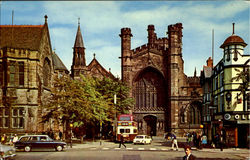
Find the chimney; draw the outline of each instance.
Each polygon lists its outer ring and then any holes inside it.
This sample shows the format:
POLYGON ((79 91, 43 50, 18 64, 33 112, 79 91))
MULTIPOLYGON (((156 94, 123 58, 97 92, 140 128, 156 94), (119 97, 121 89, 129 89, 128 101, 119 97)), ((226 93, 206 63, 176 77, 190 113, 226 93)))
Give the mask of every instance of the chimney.
POLYGON ((213 61, 211 57, 209 57, 207 61, 207 66, 212 68, 213 66, 213 61))

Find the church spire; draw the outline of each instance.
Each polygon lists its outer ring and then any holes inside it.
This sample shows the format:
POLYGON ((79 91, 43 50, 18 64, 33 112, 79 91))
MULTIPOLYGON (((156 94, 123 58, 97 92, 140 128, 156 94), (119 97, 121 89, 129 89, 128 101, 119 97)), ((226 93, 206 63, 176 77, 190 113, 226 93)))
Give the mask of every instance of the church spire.
POLYGON ((80 18, 78 18, 78 26, 75 42, 74 47, 79 47, 84 48, 84 45, 82 36, 80 26, 80 18))
POLYGON ((85 73, 86 67, 85 52, 85 48, 83 42, 83 40, 80 27, 80 18, 78 18, 78 27, 76 35, 75 43, 73 49, 73 62, 71 68, 71 76, 75 79, 76 77, 76 79, 80 78, 80 74, 81 74, 85 73))

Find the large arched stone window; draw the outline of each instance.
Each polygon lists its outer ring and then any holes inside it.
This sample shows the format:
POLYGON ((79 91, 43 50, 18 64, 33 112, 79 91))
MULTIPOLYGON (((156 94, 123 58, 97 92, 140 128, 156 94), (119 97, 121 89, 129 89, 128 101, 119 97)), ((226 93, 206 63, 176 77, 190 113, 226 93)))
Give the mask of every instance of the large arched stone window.
POLYGON ((166 92, 164 92, 165 90, 165 86, 164 79, 161 73, 157 70, 151 67, 147 67, 149 68, 144 69, 136 78, 134 82, 135 88, 133 92, 133 98, 134 96, 136 102, 135 105, 135 110, 156 110, 163 109, 164 107, 164 99, 166 92))
POLYGON ((201 122, 201 110, 202 106, 201 102, 197 101, 193 101, 195 102, 191 103, 189 110, 189 122, 192 124, 200 124, 201 122))
POLYGON ((50 85, 51 77, 51 64, 49 59, 47 58, 45 58, 43 68, 43 82, 44 86, 48 87, 50 85))

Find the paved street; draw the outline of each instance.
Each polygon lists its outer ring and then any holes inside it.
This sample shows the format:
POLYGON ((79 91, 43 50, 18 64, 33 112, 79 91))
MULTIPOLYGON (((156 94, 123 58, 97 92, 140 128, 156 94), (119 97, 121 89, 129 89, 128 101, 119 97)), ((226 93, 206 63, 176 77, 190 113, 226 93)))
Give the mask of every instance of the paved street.
MULTIPOLYGON (((58 159, 63 160, 80 160, 84 159, 89 160, 146 160, 162 160, 172 159, 174 160, 181 159, 185 154, 182 147, 177 151, 172 151, 170 145, 160 139, 156 139, 151 145, 140 145, 126 144, 127 148, 121 147, 123 148, 118 148, 119 144, 117 143, 103 141, 100 146, 100 141, 90 142, 86 142, 83 144, 73 144, 73 148, 69 148, 65 151, 61 152, 55 152, 54 150, 50 150, 36 151, 28 153, 24 152, 17 152, 16 160, 49 160, 53 159, 54 160, 58 159)), ((198 159, 203 160, 207 159, 230 160, 238 160, 243 159, 241 160, 249 159, 250 155, 249 149, 224 149, 222 152, 218 149, 207 149, 207 148, 200 150, 196 150, 194 147, 193 153, 198 159)))

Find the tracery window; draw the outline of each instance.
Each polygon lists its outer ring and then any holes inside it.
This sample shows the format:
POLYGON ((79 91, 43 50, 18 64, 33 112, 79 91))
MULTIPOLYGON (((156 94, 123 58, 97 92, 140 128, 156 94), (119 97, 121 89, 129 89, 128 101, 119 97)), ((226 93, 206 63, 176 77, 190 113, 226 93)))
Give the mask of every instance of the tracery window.
POLYGON ((142 110, 156 110, 160 108, 164 107, 164 97, 166 93, 167 92, 164 92, 165 87, 164 83, 164 79, 160 73, 158 71, 151 68, 147 68, 149 69, 146 69, 138 76, 136 81, 135 82, 135 89, 133 93, 133 95, 136 101, 135 105, 135 109, 142 110))
POLYGON ((43 78, 44 86, 49 86, 51 77, 51 73, 50 62, 48 58, 46 58, 44 62, 43 71, 43 78))
POLYGON ((137 82, 136 87, 136 107, 139 108, 150 108, 157 107, 157 96, 156 87, 150 82, 146 81, 148 80, 142 79, 141 80, 137 82))

